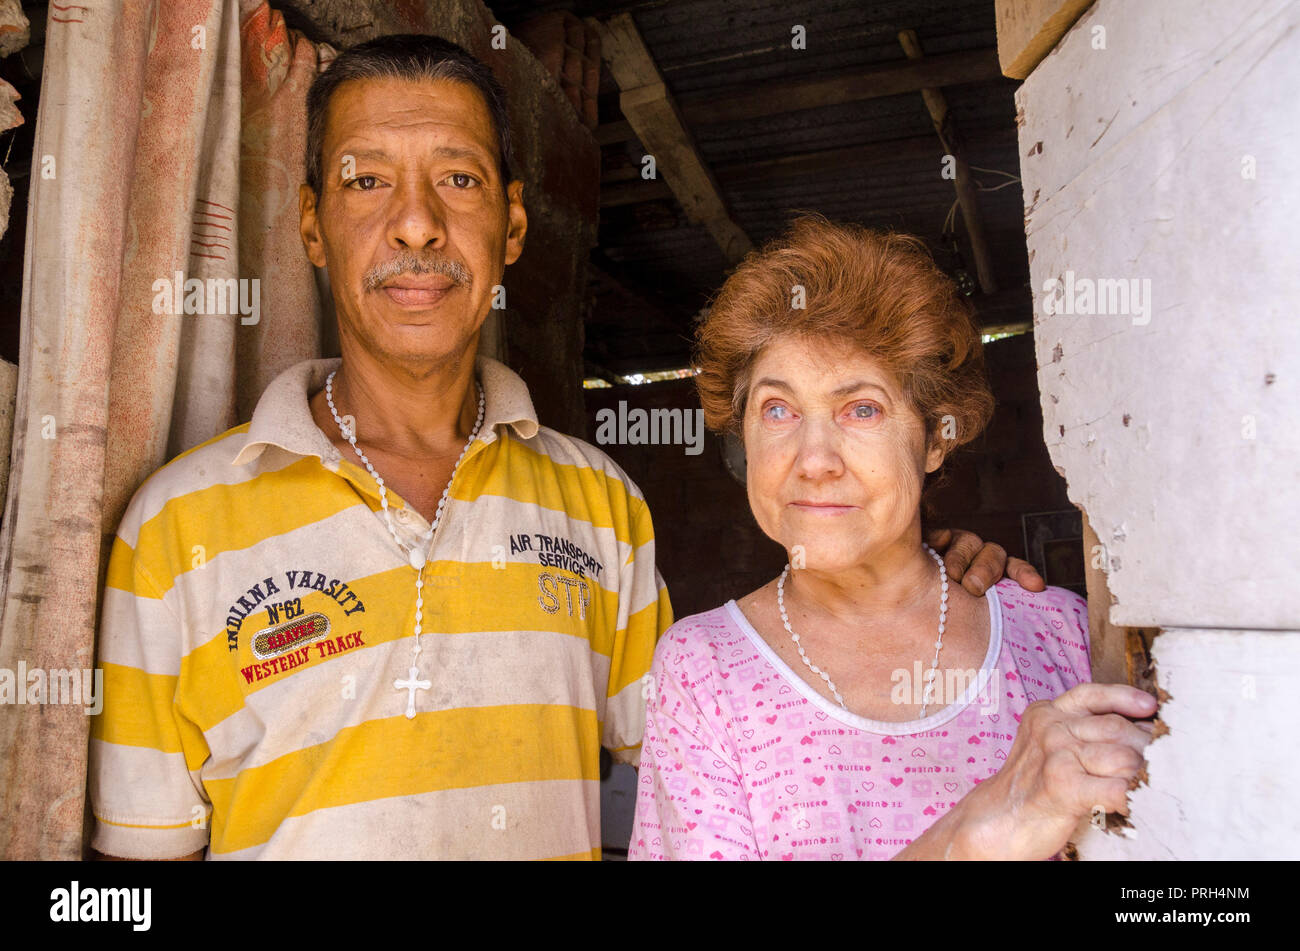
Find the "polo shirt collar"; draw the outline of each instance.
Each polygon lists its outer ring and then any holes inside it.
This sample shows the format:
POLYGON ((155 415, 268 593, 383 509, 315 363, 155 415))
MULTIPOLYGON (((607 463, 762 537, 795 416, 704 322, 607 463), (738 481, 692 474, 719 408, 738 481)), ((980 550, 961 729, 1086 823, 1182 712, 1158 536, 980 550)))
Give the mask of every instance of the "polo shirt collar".
MULTIPOLYGON (((342 456, 315 423, 308 402, 311 395, 323 388, 328 375, 342 364, 340 357, 301 361, 275 377, 259 399, 243 446, 232 461, 232 465, 248 464, 259 458, 267 446, 275 446, 296 455, 319 457, 325 466, 336 472, 342 456)), ((539 425, 526 384, 516 373, 494 359, 480 355, 476 357, 476 373, 485 395, 484 422, 480 439, 489 442, 498 437, 497 426, 509 425, 524 440, 537 435, 539 425)))

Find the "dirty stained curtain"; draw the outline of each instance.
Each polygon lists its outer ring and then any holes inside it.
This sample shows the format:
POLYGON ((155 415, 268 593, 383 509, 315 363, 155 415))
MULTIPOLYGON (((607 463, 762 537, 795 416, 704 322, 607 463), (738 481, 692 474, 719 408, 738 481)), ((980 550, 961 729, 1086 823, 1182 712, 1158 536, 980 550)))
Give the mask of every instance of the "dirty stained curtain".
MULTIPOLYGON (((322 317, 314 270, 306 260, 297 231, 297 187, 302 178, 306 86, 334 54, 287 29, 281 16, 258 0, 103 0, 93 5, 51 4, 30 194, 12 466, 0 536, 0 670, 61 670, 93 668, 98 604, 112 535, 136 486, 172 456, 247 419, 266 382, 292 363, 321 355, 322 317), (173 281, 187 278, 259 280, 260 318, 238 313, 183 315, 155 314, 156 280, 173 281)), ((79 705, 0 704, 0 859, 81 858, 85 839, 85 774, 90 719, 79 705)))

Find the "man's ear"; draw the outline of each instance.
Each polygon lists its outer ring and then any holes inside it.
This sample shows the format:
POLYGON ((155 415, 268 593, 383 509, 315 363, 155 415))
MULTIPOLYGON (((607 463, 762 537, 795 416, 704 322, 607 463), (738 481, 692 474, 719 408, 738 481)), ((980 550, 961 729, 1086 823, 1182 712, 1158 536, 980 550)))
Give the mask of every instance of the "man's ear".
POLYGON ((300 185, 299 194, 300 216, 300 234, 309 259, 316 267, 322 268, 326 266, 324 247, 317 216, 317 198, 310 186, 304 183, 300 185))
POLYGON ((507 187, 508 209, 508 227, 505 252, 505 265, 514 264, 521 255, 524 248, 527 225, 527 217, 523 202, 523 180, 515 180, 507 187))

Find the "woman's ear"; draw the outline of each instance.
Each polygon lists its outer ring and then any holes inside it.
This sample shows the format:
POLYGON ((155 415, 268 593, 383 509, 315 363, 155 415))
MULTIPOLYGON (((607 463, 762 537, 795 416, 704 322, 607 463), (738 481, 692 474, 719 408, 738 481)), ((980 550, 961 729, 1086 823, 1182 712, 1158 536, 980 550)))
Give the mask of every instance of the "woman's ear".
POLYGON ((927 438, 927 445, 925 461, 925 473, 935 472, 943 463, 947 454, 947 442, 941 438, 940 431, 936 430, 931 432, 927 438))

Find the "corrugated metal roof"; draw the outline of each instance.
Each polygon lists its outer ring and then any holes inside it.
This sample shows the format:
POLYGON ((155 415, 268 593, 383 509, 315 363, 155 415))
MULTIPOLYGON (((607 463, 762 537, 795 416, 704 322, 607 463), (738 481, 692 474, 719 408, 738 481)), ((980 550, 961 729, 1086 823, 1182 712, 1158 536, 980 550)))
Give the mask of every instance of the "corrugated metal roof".
MULTIPOLYGON (((942 224, 955 198, 953 185, 939 176, 942 150, 919 91, 729 122, 690 124, 702 158, 716 176, 734 220, 757 245, 783 230, 794 209, 815 210, 834 218, 918 233, 930 244, 940 264, 952 270, 956 262, 941 245, 942 224), (816 174, 795 171, 779 174, 755 167, 773 159, 911 140, 898 159, 874 153, 865 161, 846 154, 816 174)), ((744 89, 833 76, 907 61, 897 38, 899 30, 915 29, 926 56, 996 48, 994 0, 887 0, 883 2, 777 0, 652 0, 637 3, 578 0, 567 3, 530 4, 512 1, 490 5, 500 20, 510 27, 545 9, 563 9, 600 19, 629 11, 673 96, 685 107, 744 89), (806 50, 791 48, 791 29, 797 23, 806 29, 806 50)), ((687 357, 691 319, 725 278, 728 264, 706 230, 689 222, 678 203, 657 183, 640 183, 639 175, 620 184, 646 188, 649 201, 601 209, 600 255, 620 265, 620 286, 652 290, 659 313, 629 317, 624 299, 596 281, 588 335, 588 355, 621 371, 636 363, 663 365, 687 357), (651 345, 666 347, 666 352, 647 352, 651 345)), ((943 89, 956 128, 967 142, 966 159, 975 166, 1019 174, 1012 80, 996 80, 943 89)), ((1013 183, 998 191, 980 191, 979 206, 993 251, 1000 293, 993 299, 974 297, 983 319, 990 324, 1030 318, 1021 188, 1013 183)), ((643 148, 635 139, 603 148, 605 169, 638 168, 643 148)), ((620 122, 617 87, 606 69, 602 80, 601 124, 620 122)), ((1011 180, 994 174, 976 173, 977 180, 990 187, 1011 180)), ((966 267, 973 273, 970 251, 959 224, 966 267)))

